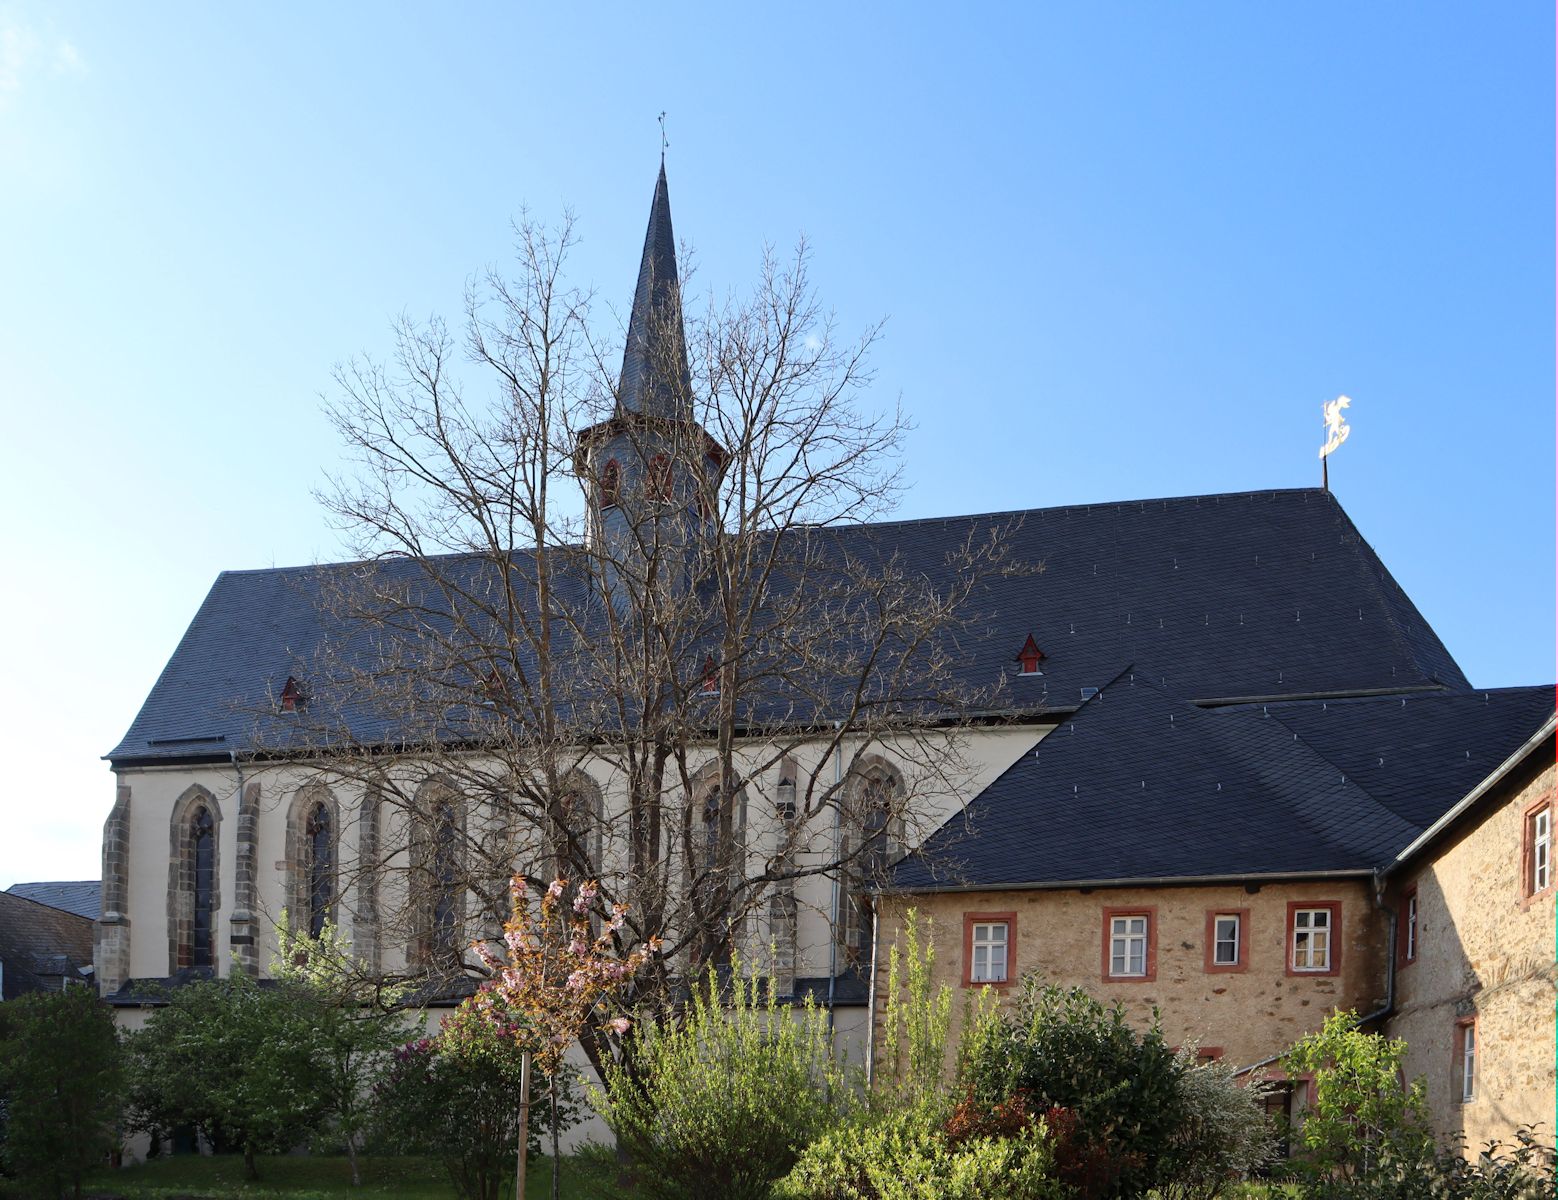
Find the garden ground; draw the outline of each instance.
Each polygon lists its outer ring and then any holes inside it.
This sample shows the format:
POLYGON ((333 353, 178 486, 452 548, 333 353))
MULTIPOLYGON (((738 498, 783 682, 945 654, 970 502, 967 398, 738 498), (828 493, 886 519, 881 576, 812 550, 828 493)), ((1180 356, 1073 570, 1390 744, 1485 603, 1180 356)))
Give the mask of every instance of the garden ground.
MULTIPOLYGON (((121 1169, 103 1169, 89 1174, 83 1189, 84 1196, 122 1200, 344 1200, 386 1200, 455 1200, 457 1192, 437 1159, 414 1157, 365 1157, 361 1159, 362 1187, 352 1188, 348 1160, 341 1156, 288 1155, 259 1158, 259 1181, 245 1179, 242 1155, 179 1155, 121 1169)), ((531 1161, 525 1200, 544 1200, 550 1193, 550 1160, 543 1158, 531 1161)), ((577 1178, 571 1178, 566 1159, 561 1186, 562 1200, 584 1200, 586 1194, 577 1178)), ((513 1200, 513 1191, 503 1191, 498 1200, 513 1200)), ((0 1182, 0 1196, 11 1196, 0 1182)))
MULTIPOLYGON (((83 1195, 104 1200, 324 1200, 455 1200, 457 1194, 440 1164, 434 1159, 415 1157, 366 1157, 361 1160, 363 1186, 352 1188, 349 1165, 345 1157, 292 1155, 260 1158, 258 1182, 246 1179, 241 1155, 187 1156, 159 1159, 123 1169, 97 1171, 88 1176, 83 1195)), ((549 1195, 550 1161, 544 1158, 530 1163, 526 1200, 542 1200, 549 1195)), ((588 1200, 593 1194, 565 1160, 560 1192, 564 1200, 588 1200)), ((1254 1184, 1227 1193, 1228 1200, 1279 1200, 1288 1193, 1254 1184)), ((504 1191, 499 1200, 512 1200, 512 1192, 504 1191)), ((12 1195, 0 1183, 0 1198, 12 1195)))

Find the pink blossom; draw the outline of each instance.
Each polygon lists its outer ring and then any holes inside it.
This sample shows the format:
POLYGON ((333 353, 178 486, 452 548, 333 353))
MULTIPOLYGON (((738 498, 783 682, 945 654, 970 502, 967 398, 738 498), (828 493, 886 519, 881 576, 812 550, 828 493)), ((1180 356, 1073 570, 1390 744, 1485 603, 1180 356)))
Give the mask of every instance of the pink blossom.
POLYGON ((553 881, 549 886, 547 890, 547 895, 550 899, 555 900, 561 897, 566 886, 565 881, 559 878, 553 881))
POLYGON ((631 1023, 630 1019, 624 1016, 620 1016, 607 1022, 608 1027, 620 1036, 626 1034, 631 1027, 631 1023))

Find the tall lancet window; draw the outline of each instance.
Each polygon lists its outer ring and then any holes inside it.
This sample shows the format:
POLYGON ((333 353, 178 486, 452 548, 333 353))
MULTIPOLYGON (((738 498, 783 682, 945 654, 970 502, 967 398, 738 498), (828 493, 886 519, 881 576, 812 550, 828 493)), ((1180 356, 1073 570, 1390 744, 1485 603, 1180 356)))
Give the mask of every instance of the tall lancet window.
POLYGON ((862 967, 870 957, 872 930, 872 888, 881 883, 894 856, 904 794, 903 781, 895 769, 873 755, 851 784, 846 798, 847 830, 841 849, 849 863, 845 869, 837 933, 847 966, 862 967))
POLYGON ((703 859, 702 868, 705 873, 712 876, 719 871, 721 864, 721 826, 722 792, 717 784, 708 791, 704 799, 702 816, 703 828, 703 859))
POLYGON ((334 865, 333 832, 330 811, 322 801, 314 805, 309 813, 305 830, 307 858, 308 914, 308 929, 311 936, 318 937, 322 934, 334 897, 333 869, 334 865))
POLYGON ((432 895, 430 940, 433 958, 441 964, 446 964, 455 957, 459 921, 458 904, 458 830, 453 806, 445 801, 438 805, 435 814, 432 863, 432 895))
POLYGON ((196 967, 211 967, 214 963, 215 855, 216 851, 214 821, 210 809, 202 805, 194 812, 190 827, 190 858, 192 869, 192 915, 189 965, 196 967))

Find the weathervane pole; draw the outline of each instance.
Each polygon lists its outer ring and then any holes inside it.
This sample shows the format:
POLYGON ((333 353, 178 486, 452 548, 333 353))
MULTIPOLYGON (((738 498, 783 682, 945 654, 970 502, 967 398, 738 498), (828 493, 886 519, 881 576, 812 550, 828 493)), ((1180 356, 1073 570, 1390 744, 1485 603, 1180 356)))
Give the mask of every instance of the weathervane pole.
POLYGON ((1320 449, 1319 453, 1322 463, 1322 489, 1329 493, 1328 462, 1330 454, 1346 441, 1351 429, 1347 424, 1343 413, 1352 403, 1349 397, 1343 395, 1322 404, 1323 421, 1327 434, 1327 441, 1320 449))
POLYGON ((664 167, 668 142, 666 135, 666 112, 662 111, 659 115, 658 120, 661 132, 661 148, 662 168, 664 167))

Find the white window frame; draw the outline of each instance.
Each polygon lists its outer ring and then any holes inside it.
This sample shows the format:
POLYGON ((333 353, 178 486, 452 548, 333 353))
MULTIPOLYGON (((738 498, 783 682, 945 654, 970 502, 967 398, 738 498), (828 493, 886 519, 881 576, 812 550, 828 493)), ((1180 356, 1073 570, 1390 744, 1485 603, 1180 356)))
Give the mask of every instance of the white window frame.
POLYGON ((1213 938, 1212 965, 1218 967, 1236 967, 1241 965, 1242 933, 1242 915, 1238 913, 1218 913, 1213 916, 1213 938), (1223 922, 1232 922, 1232 958, 1225 960, 1220 957, 1221 948, 1230 941, 1222 936, 1221 929, 1223 922))
POLYGON ((1552 839, 1552 806, 1548 805, 1536 810, 1530 817, 1532 827, 1531 840, 1531 891, 1533 895, 1545 891, 1552 883, 1551 843, 1552 839))
POLYGON ((1150 913, 1114 915, 1110 919, 1110 978, 1143 978, 1149 973, 1150 913), (1139 949, 1140 970, 1130 970, 1132 949, 1139 949), (1140 922, 1140 932, 1130 928, 1133 922, 1140 922), (1117 962, 1124 964, 1124 970, 1116 967, 1117 962))
POLYGON ((1404 955, 1406 962, 1414 962, 1417 956, 1418 932, 1418 897, 1415 890, 1406 897, 1406 922, 1404 955))
POLYGON ((1011 922, 1006 920, 972 922, 970 945, 970 982, 977 984, 1003 984, 1009 982, 1011 922), (997 953, 999 957, 999 973, 995 973, 997 953))
POLYGON ((1460 1025, 1460 1099, 1462 1104, 1473 1102, 1476 1098, 1476 1075, 1478 1047, 1477 1042, 1477 1022, 1473 1020, 1460 1025))
POLYGON ((1298 973, 1326 973, 1331 970, 1334 950, 1334 929, 1332 921, 1334 910, 1328 907, 1322 906, 1314 908, 1299 908, 1294 910, 1290 946, 1291 969, 1298 973), (1316 961, 1316 934, 1323 934, 1323 952, 1316 961), (1307 935, 1303 950, 1305 962, 1300 961, 1300 934, 1307 935), (1316 924, 1313 918, 1323 914, 1323 922, 1316 924))

